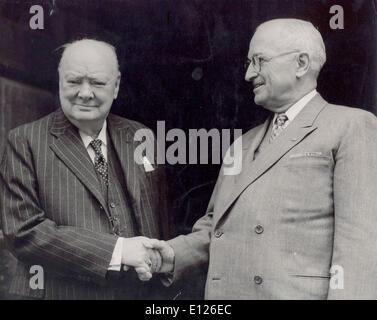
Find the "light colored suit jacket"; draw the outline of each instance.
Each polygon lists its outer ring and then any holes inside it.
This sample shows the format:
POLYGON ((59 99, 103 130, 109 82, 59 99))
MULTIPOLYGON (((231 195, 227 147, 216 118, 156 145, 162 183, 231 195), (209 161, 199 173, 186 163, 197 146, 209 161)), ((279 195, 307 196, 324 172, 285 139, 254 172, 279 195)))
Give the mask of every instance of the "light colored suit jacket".
MULTIPOLYGON (((109 299, 114 298, 113 284, 106 280, 109 265, 118 236, 113 233, 108 217, 110 208, 106 204, 95 170, 77 130, 60 109, 43 118, 10 131, 0 169, 1 185, 3 189, 1 193, 1 204, 2 228, 11 252, 18 258, 19 264, 10 291, 14 294, 39 298, 44 297, 47 289, 49 298, 58 299, 109 299), (32 289, 29 284, 31 265, 43 265, 45 273, 44 290, 32 289)), ((134 162, 134 151, 138 144, 133 138, 136 130, 144 127, 138 123, 109 113, 107 120, 109 134, 116 154, 119 160, 127 188, 128 202, 135 216, 136 226, 140 234, 152 238, 166 237, 168 220, 166 216, 163 169, 159 166, 153 171, 146 172, 143 166, 134 162)), ((137 283, 118 280, 120 285, 131 291, 141 282, 137 279, 137 283)))
POLYGON ((243 135, 243 169, 239 176, 225 176, 221 170, 205 216, 197 221, 191 234, 178 237, 169 241, 175 252, 175 280, 193 267, 209 263, 205 295, 207 299, 377 299, 377 119, 372 113, 357 109, 329 104, 318 93, 304 108, 282 133, 254 159, 254 152, 262 140, 269 125, 269 120, 243 135), (336 276, 330 281, 331 270, 336 276))

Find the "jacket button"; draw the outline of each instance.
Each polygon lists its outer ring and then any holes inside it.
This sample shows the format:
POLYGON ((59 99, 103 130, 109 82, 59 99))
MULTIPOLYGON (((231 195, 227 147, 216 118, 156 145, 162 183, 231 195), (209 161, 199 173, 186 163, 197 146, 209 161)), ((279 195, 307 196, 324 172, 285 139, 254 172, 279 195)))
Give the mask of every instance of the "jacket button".
POLYGON ((216 230, 215 233, 215 237, 218 238, 222 236, 223 232, 220 230, 216 230))
POLYGON ((115 208, 116 206, 114 202, 111 202, 110 205, 111 208, 115 208))
POLYGON ((259 225, 257 225, 254 230, 255 230, 256 233, 259 234, 263 233, 264 229, 263 226, 259 225))
POLYGON ((103 206, 100 206, 99 208, 101 211, 104 210, 103 206))
POLYGON ((263 282, 263 281, 262 277, 258 276, 255 276, 254 278, 254 282, 259 285, 263 282))

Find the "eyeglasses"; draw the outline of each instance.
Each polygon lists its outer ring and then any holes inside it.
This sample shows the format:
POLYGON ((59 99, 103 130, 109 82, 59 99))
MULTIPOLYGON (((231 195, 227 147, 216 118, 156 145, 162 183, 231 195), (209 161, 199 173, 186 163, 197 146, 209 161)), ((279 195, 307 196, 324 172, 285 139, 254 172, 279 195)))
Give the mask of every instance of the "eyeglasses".
POLYGON ((261 70, 261 65, 262 67, 263 63, 268 62, 275 58, 279 57, 293 53, 299 52, 299 50, 294 50, 286 52, 285 52, 272 57, 268 57, 256 54, 255 54, 250 58, 252 59, 247 59, 247 60, 244 65, 245 70, 248 70, 250 63, 253 67, 253 68, 256 72, 260 72, 261 70))

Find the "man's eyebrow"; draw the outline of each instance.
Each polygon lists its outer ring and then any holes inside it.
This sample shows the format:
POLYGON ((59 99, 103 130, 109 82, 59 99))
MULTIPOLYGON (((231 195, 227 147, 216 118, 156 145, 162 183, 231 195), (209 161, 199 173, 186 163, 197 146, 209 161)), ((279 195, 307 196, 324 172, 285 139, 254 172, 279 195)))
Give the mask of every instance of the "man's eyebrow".
POLYGON ((105 74, 95 74, 93 75, 86 76, 90 79, 103 79, 108 80, 112 78, 105 74))
POLYGON ((79 73, 72 72, 68 72, 64 75, 65 79, 66 77, 83 78, 87 78, 91 80, 109 80, 112 78, 106 75, 83 75, 79 73))
POLYGON ((65 73, 64 76, 65 77, 71 76, 78 77, 82 77, 82 76, 81 74, 70 71, 69 71, 65 73))

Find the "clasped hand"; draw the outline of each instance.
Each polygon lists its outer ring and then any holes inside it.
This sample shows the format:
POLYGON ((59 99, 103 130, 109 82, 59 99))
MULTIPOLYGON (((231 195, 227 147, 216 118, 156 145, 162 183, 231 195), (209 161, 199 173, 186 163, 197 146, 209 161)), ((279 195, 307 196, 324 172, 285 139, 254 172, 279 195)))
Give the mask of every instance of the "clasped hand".
POLYGON ((123 243, 122 260, 122 264, 125 265, 125 271, 130 267, 133 267, 137 273, 140 280, 147 281, 152 278, 153 273, 164 273, 173 271, 174 267, 174 250, 164 241, 142 237, 129 238, 125 238, 123 243))

